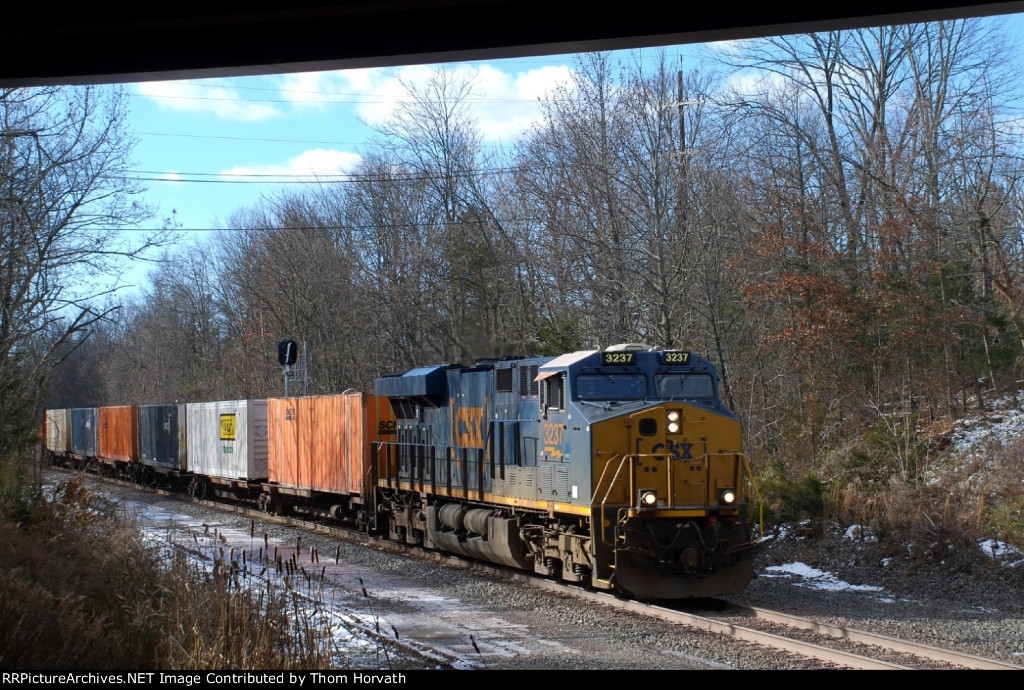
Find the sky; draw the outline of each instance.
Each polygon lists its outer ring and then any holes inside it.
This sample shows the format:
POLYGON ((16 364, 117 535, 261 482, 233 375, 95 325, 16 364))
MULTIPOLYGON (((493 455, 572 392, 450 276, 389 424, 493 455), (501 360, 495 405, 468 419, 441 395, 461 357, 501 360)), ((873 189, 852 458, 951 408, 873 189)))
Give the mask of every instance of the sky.
MULTIPOLYGON (((202 241, 218 229, 230 228, 232 212, 255 205, 261 197, 299 190, 301 183, 341 175, 354 169, 367 145, 400 104, 404 91, 402 84, 423 84, 436 65, 235 78, 124 84, 130 99, 130 126, 137 140, 132 172, 148 188, 143 199, 155 212, 146 227, 160 227, 168 221, 185 231, 183 241, 202 241)), ((470 103, 485 146, 510 148, 518 136, 538 120, 540 98, 569 77, 575 55, 553 56, 453 64, 449 67, 474 80, 470 103)), ((685 70, 699 65, 708 53, 701 45, 664 48, 673 61, 680 55, 685 70)), ((1007 29, 1018 45, 1024 45, 1024 15, 1009 15, 1007 29)), ((144 286, 152 266, 140 263, 126 278, 128 286, 144 286)), ((637 52, 623 51, 615 54, 622 60, 634 60, 637 52)), ((643 51, 652 56, 657 48, 643 51)))
MULTIPOLYGON (((130 126, 136 139, 131 173, 147 187, 142 199, 154 212, 144 227, 159 228, 169 223, 182 230, 182 243, 202 243, 219 229, 232 228, 232 213, 255 206, 261 197, 301 190, 302 184, 339 178, 354 168, 383 123, 389 120, 407 92, 402 84, 424 84, 438 65, 397 67, 233 78, 123 84, 129 96, 130 126)), ((539 99, 569 76, 573 55, 455 64, 446 66, 474 82, 469 101, 485 147, 507 147, 537 119, 539 99)), ((144 288, 154 266, 142 261, 124 276, 125 292, 144 288)))
MULTIPOLYGON (((174 211, 175 221, 187 230, 228 227, 231 213, 239 207, 253 205, 260 196, 300 187, 297 183, 349 172, 357 165, 369 139, 380 135, 377 129, 390 118, 403 96, 403 83, 418 84, 428 79, 435 66, 414 66, 391 69, 369 69, 225 79, 141 83, 129 85, 132 125, 137 139, 135 172, 148 186, 147 200, 160 206, 154 222, 160 223, 174 211)), ((450 67, 473 80, 472 105, 485 145, 508 145, 536 119, 538 99, 569 75, 570 56, 483 63, 457 63, 450 67)))

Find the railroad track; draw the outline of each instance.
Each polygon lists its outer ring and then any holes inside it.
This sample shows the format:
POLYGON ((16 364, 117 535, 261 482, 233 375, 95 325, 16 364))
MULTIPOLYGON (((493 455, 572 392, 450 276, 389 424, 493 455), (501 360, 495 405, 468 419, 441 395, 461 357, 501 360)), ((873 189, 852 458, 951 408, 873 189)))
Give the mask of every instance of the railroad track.
MULTIPOLYGON (((414 551, 385 541, 373 543, 376 547, 486 573, 500 576, 554 592, 585 599, 608 606, 656 617, 669 622, 718 634, 757 645, 767 646, 792 654, 847 668, 870 670, 962 669, 1009 670, 1024 670, 1023 666, 856 629, 837 626, 781 612, 723 602, 724 610, 714 615, 701 615, 670 607, 621 599, 604 592, 598 592, 532 575, 439 552, 414 551)), ((331 525, 314 525, 312 529, 336 537, 365 540, 365 534, 331 525)), ((299 527, 310 528, 309 520, 278 516, 273 519, 299 527)), ((212 503, 218 508, 224 504, 212 503)))
POLYGON ((847 668, 869 670, 977 669, 1024 670, 1024 666, 886 636, 865 631, 826 624, 785 613, 721 602, 724 610, 709 615, 699 614, 655 604, 617 599, 604 593, 593 592, 528 576, 519 576, 536 586, 588 599, 621 609, 656 617, 669 622, 721 635, 753 644, 771 647, 795 655, 818 660, 826 664, 847 668))
MULTIPOLYGON (((1024 670, 1023 666, 948 649, 899 639, 884 635, 856 629, 836 626, 789 614, 753 607, 730 605, 730 610, 741 616, 758 621, 804 631, 830 639, 865 645, 887 654, 900 655, 909 655, 912 661, 916 659, 937 663, 943 667, 951 666, 961 668, 991 670, 1024 670)), ((908 668, 919 668, 919 665, 912 665, 908 668)))
MULTIPOLYGON (((392 542, 373 540, 356 530, 303 517, 272 515, 244 505, 189 498, 181 494, 156 491, 167 496, 196 503, 220 511, 234 513, 253 519, 315 532, 333 538, 370 545, 374 548, 496 576, 545 590, 660 619, 673 624, 724 636, 753 645, 768 647, 797 657, 818 660, 823 666, 859 669, 979 669, 1024 670, 1023 666, 860 630, 832 625, 782 612, 718 602, 721 610, 698 613, 689 610, 620 599, 603 592, 598 592, 487 564, 440 552, 414 551, 392 542)), ((122 486, 138 490, 153 491, 121 482, 122 486)))

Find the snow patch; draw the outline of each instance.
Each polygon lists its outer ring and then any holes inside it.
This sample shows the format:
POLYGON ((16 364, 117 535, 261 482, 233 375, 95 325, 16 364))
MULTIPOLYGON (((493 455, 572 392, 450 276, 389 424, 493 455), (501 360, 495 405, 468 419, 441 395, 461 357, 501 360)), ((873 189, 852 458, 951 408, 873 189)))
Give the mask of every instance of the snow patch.
POLYGON ((828 591, 882 592, 885 588, 868 585, 854 585, 841 580, 831 573, 814 568, 800 562, 776 566, 770 566, 765 569, 766 573, 775 573, 795 576, 803 579, 797 585, 828 591))
POLYGON ((843 537, 848 540, 869 543, 874 543, 878 541, 878 537, 874 533, 869 527, 860 525, 852 525, 845 530, 843 537))
POLYGON ((1015 567, 1019 565, 1024 565, 1024 554, 1018 549, 1011 545, 1001 541, 992 539, 980 540, 978 545, 982 552, 993 560, 1001 563, 1009 567, 1015 567))
POLYGON ((1024 392, 1018 392, 1017 402, 1008 397, 1001 398, 988 407, 993 412, 983 417, 958 421, 951 432, 952 451, 961 453, 965 458, 971 458, 983 453, 986 447, 995 444, 1004 446, 1024 435, 1024 402, 1024 392))

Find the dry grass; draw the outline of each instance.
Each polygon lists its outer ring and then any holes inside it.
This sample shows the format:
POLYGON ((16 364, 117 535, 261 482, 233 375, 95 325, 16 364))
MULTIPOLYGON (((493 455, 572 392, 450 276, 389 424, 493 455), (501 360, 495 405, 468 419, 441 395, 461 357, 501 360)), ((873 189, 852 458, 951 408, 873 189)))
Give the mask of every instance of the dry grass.
POLYGON ((1024 550, 1024 437, 1019 436, 1003 444, 995 441, 981 451, 965 455, 951 451, 952 422, 944 421, 917 435, 912 471, 896 460, 877 430, 870 430, 863 436, 812 460, 807 457, 778 460, 763 467, 757 477, 769 521, 794 523, 806 519, 823 530, 833 523, 865 525, 893 547, 926 548, 939 557, 951 551, 974 552, 979 539, 995 539, 1024 550))
POLYGON ((168 573, 170 586, 160 592, 158 608, 149 614, 158 617, 165 633, 159 641, 157 651, 160 667, 186 669, 324 669, 332 667, 333 652, 330 631, 326 626, 296 593, 276 587, 264 580, 258 580, 258 589, 236 587, 231 571, 214 568, 213 572, 207 573, 179 553, 174 557, 168 573))
POLYGON ((923 541, 948 544, 950 548, 965 547, 979 539, 988 538, 1003 540, 1019 548, 1024 549, 1024 462, 1024 438, 1005 446, 995 442, 981 454, 968 459, 949 457, 932 467, 931 476, 925 480, 907 481, 894 476, 882 487, 854 481, 832 492, 830 498, 844 523, 870 525, 876 533, 908 542, 923 541))
POLYGON ((136 527, 98 508, 79 478, 63 483, 51 498, 35 496, 29 509, 3 510, 0 523, 0 668, 35 670, 58 669, 308 669, 337 667, 330 631, 321 618, 307 611, 302 598, 266 583, 259 589, 237 586, 232 570, 215 565, 208 570, 180 553, 169 555, 145 543, 136 527), (15 523, 9 515, 32 516, 15 523))

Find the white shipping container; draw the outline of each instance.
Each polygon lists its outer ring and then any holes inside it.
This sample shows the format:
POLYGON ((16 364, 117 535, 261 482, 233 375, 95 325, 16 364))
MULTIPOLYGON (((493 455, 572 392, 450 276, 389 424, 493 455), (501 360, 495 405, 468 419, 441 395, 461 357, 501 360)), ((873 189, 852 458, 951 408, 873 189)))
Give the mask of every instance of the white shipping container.
POLYGON ((213 477, 248 480, 266 479, 268 475, 268 440, 267 403, 265 399, 196 403, 187 404, 187 439, 189 472, 213 477))
POLYGON ((71 452, 70 416, 70 409, 47 409, 46 414, 46 450, 56 455, 61 456, 71 452))

